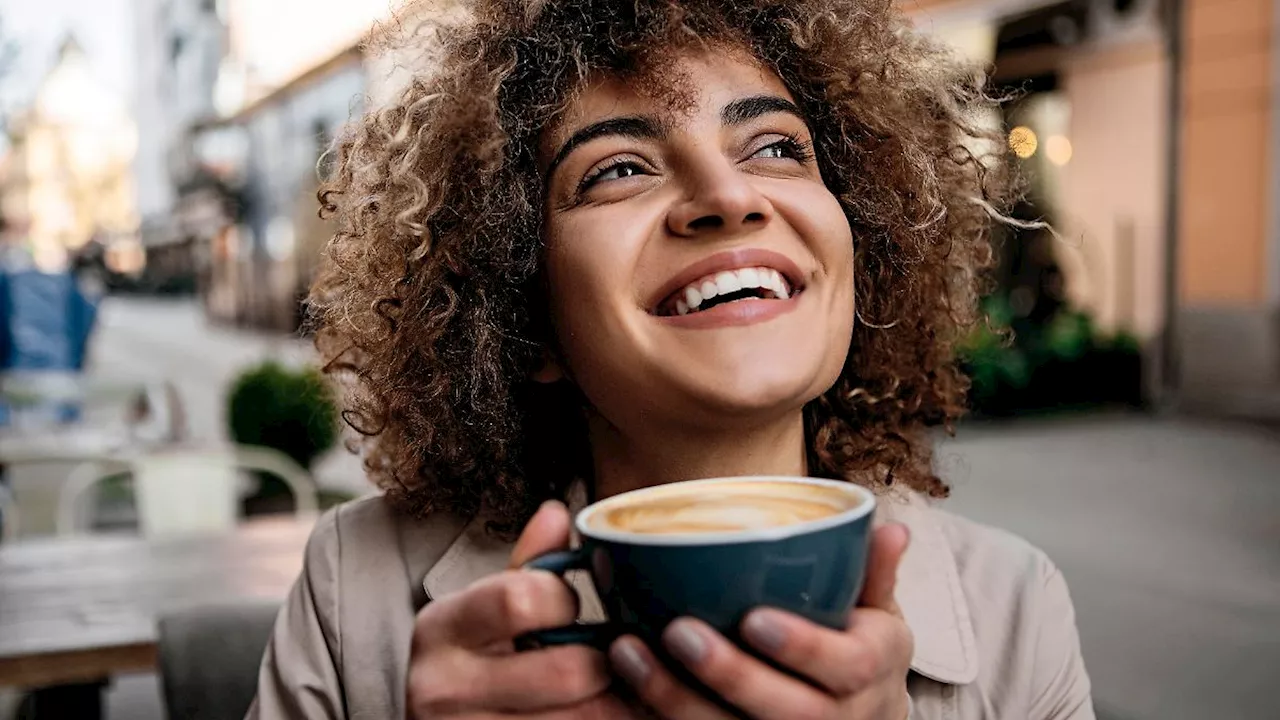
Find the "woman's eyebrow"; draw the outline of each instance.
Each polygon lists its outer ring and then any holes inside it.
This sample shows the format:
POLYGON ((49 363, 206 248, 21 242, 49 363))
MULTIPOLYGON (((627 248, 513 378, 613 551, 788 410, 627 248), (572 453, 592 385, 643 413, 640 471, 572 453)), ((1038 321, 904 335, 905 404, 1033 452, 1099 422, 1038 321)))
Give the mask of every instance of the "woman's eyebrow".
POLYGON ((611 118, 589 125, 573 133, 561 147, 550 163, 546 172, 546 177, 550 178, 559 164, 576 148, 590 141, 607 136, 620 136, 638 139, 657 140, 666 136, 666 128, 657 119, 649 116, 634 116, 611 118))
POLYGON ((722 123, 726 125, 738 125, 770 113, 783 113, 790 114, 808 125, 806 119, 801 109, 794 103, 782 97, 771 95, 758 95, 732 101, 723 107, 720 114, 722 123))

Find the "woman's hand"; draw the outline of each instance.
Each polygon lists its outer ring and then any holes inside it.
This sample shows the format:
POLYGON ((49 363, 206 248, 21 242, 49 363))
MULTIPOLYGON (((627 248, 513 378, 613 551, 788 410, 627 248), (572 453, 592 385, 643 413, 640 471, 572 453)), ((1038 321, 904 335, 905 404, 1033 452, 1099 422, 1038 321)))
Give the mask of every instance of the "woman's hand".
POLYGON ((588 647, 571 645, 520 653, 514 651, 514 638, 526 632, 573 623, 578 613, 578 598, 562 579, 550 573, 515 569, 539 554, 568 547, 569 515, 562 505, 550 502, 534 516, 518 541, 511 558, 511 570, 476 582, 464 591, 428 604, 417 616, 406 688, 411 719, 524 717, 566 720, 581 718, 627 718, 631 713, 607 690, 611 679, 602 653, 588 647))
MULTIPOLYGON (((852 612, 848 629, 839 633, 781 611, 768 609, 755 610, 742 622, 742 635, 756 650, 809 681, 804 682, 774 669, 741 650, 702 622, 684 617, 672 623, 662 637, 667 650, 707 687, 750 717, 759 720, 906 720, 909 710, 906 681, 914 640, 893 597, 898 565, 910 538, 905 526, 891 524, 877 529, 872 545, 866 585, 858 607, 852 612)), ((617 670, 635 689, 641 699, 667 720, 716 720, 729 717, 722 709, 676 679, 637 638, 630 636, 619 639, 610 650, 610 659, 617 670)))

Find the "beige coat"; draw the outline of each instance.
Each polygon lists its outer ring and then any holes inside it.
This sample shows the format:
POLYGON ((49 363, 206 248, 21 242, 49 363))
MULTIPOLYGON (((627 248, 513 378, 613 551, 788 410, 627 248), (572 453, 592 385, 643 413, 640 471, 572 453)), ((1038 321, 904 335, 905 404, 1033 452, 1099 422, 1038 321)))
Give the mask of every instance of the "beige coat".
MULTIPOLYGON (((321 518, 307 547, 305 567, 278 619, 260 671, 258 697, 249 713, 249 720, 319 719, 388 720, 404 718, 405 680, 415 613, 428 601, 465 588, 477 578, 505 569, 510 547, 487 538, 479 524, 441 516, 420 523, 397 516, 380 497, 345 504, 321 518)), ((908 687, 913 700, 912 720, 1093 720, 1090 686, 1081 658, 1073 609, 1063 576, 1043 553, 1016 537, 934 509, 917 496, 883 501, 879 514, 909 525, 912 542, 900 568, 897 598, 916 640, 908 687)), ((597 599, 585 592, 583 615, 601 615, 597 599)), ((581 592, 584 579, 574 578, 581 592)))

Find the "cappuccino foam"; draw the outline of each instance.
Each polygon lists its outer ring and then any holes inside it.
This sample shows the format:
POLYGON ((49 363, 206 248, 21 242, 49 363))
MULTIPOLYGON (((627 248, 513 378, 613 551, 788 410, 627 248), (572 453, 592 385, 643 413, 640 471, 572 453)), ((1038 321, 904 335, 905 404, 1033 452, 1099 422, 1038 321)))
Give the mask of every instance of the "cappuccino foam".
POLYGON ((854 493, 823 485, 772 481, 732 482, 653 490, 631 500, 600 508, 588 518, 587 525, 592 528, 642 534, 685 534, 738 532, 803 523, 839 514, 860 504, 860 499, 854 493))

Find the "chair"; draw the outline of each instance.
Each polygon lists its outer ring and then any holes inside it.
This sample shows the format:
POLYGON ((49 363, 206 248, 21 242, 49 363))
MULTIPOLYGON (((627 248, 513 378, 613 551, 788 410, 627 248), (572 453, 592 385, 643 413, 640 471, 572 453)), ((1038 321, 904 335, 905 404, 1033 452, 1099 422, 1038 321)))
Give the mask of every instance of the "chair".
POLYGON ((152 443, 173 443, 185 440, 187 433, 187 423, 185 410, 180 394, 171 382, 147 383, 142 387, 129 411, 129 425, 131 434, 135 440, 152 443))
POLYGON ((256 693, 258 670, 279 608, 278 604, 244 604, 195 608, 162 616, 158 623, 158 660, 162 692, 168 717, 185 720, 242 720, 256 693))
POLYGON ((314 514, 318 507, 317 492, 311 475, 290 458, 270 448, 245 446, 223 449, 186 448, 175 446, 119 457, 105 457, 81 464, 72 471, 59 495, 56 529, 59 534, 71 534, 85 530, 84 496, 106 478, 127 474, 132 476, 140 528, 144 536, 227 531, 237 523, 240 494, 240 471, 267 472, 285 482, 294 495, 296 513, 314 514))
POLYGON ((96 380, 66 374, 0 373, 0 426, 9 425, 0 439, 0 461, 10 465, 53 464, 84 461, 133 449, 160 447, 184 441, 186 433, 186 415, 180 395, 171 382, 159 382, 142 384, 96 380), (73 408, 78 415, 87 410, 98 422, 65 422, 49 414, 57 413, 59 408, 73 408), (107 419, 100 411, 123 405, 123 417, 107 419))
POLYGON ((75 371, 41 370, 0 370, 0 422, 32 425, 36 431, 80 420, 83 413, 89 409, 97 413, 110 408, 123 408, 126 416, 120 419, 137 436, 166 441, 179 441, 185 430, 185 413, 180 395, 173 383, 166 381, 138 381, 87 376, 75 371))

